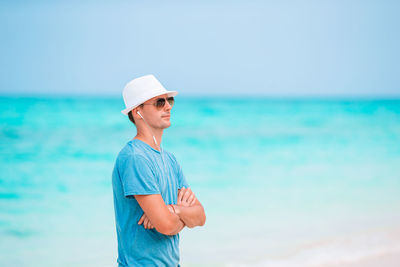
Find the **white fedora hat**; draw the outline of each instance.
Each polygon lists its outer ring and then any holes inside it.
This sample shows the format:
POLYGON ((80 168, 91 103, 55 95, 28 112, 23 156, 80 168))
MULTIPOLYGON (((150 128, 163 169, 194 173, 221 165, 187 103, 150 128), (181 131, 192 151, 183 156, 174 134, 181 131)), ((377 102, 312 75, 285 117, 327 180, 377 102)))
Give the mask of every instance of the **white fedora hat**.
POLYGON ((167 91, 162 85, 154 76, 150 74, 151 75, 146 75, 135 79, 131 81, 127 84, 123 90, 123 97, 125 104, 126 108, 120 112, 126 115, 133 109, 148 100, 156 96, 167 94, 169 97, 177 95, 179 93, 176 91, 167 91))

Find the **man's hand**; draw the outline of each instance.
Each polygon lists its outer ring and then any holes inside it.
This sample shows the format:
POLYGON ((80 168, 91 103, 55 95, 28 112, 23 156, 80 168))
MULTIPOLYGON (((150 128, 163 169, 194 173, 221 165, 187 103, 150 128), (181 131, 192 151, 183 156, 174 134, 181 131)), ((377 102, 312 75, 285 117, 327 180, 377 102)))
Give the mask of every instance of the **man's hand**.
POLYGON ((188 188, 182 187, 178 195, 177 205, 188 207, 193 206, 196 202, 197 198, 195 196, 194 192, 192 192, 190 188, 188 188))
POLYGON ((175 212, 184 223, 187 227, 192 228, 196 226, 204 226, 206 218, 203 206, 201 204, 195 196, 191 189, 182 187, 179 191, 178 196, 177 205, 173 205, 175 212))
POLYGON ((151 229, 155 228, 152 224, 144 212, 143 214, 139 221, 138 222, 139 225, 143 223, 144 228, 147 229, 151 229))

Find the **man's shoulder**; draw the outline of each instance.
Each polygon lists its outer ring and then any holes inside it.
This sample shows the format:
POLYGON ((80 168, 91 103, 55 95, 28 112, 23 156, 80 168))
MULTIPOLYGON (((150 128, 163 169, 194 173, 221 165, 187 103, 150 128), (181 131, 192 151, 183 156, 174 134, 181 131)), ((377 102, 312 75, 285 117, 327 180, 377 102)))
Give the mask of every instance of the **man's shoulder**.
POLYGON ((142 146, 139 145, 131 140, 132 141, 127 142, 123 148, 122 148, 118 154, 117 159, 125 158, 129 157, 130 158, 147 158, 146 153, 142 146))

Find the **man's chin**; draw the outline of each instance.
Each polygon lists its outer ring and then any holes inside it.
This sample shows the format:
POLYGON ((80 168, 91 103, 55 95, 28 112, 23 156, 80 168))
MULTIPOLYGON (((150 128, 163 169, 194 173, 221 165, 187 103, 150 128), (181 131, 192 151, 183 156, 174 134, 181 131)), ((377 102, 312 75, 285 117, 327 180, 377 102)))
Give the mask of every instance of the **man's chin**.
POLYGON ((171 126, 171 122, 169 121, 163 124, 163 129, 165 129, 171 126))

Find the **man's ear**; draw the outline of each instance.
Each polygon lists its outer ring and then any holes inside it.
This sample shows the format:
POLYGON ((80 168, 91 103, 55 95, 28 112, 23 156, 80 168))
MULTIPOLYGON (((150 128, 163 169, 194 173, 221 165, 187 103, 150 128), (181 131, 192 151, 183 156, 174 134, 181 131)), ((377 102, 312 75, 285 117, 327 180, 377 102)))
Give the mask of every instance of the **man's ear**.
POLYGON ((136 108, 132 109, 132 114, 135 120, 135 121, 141 119, 143 119, 137 114, 137 110, 138 112, 139 110, 137 106, 136 108))
POLYGON ((137 116, 138 118, 137 111, 137 107, 133 109, 132 110, 132 115, 134 118, 135 120, 137 116))

